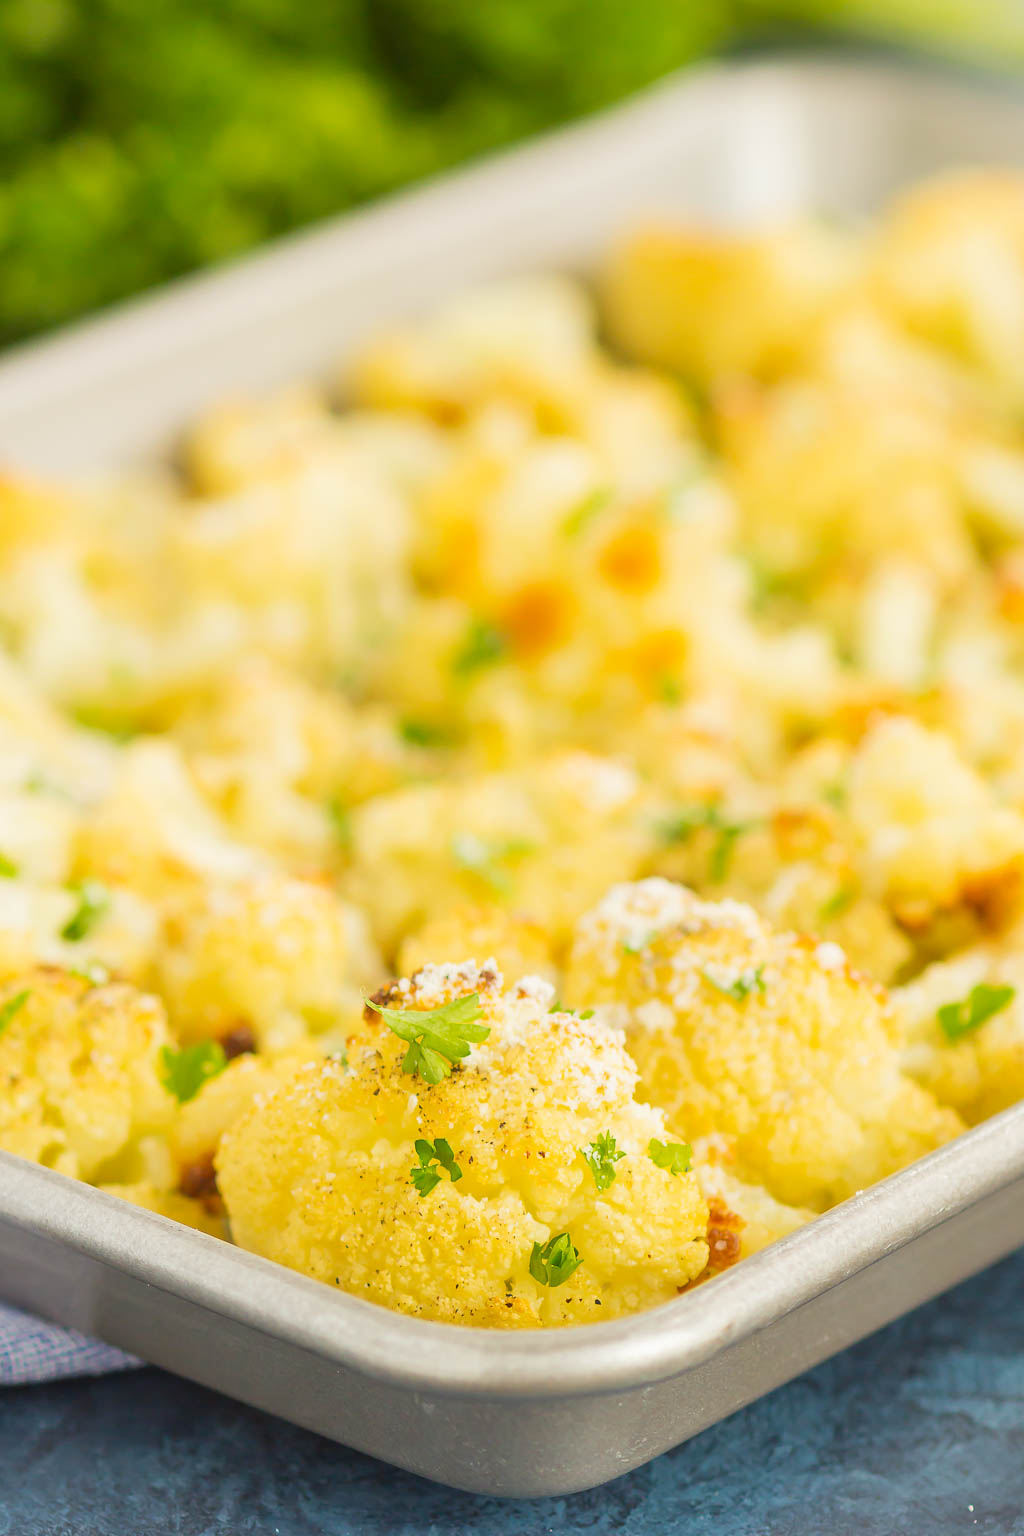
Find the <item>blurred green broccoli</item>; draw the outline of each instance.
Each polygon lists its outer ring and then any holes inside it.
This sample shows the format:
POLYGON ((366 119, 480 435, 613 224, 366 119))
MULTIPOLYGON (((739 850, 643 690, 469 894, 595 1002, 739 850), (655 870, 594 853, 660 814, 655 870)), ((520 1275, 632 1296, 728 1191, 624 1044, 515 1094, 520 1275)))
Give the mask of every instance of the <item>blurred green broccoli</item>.
POLYGON ((487 0, 266 0, 222 0, 215 8, 196 0, 5 0, 0 6, 0 343, 13 341, 180 273, 231 256, 270 237, 546 126, 610 102, 713 46, 727 33, 731 0, 487 0))

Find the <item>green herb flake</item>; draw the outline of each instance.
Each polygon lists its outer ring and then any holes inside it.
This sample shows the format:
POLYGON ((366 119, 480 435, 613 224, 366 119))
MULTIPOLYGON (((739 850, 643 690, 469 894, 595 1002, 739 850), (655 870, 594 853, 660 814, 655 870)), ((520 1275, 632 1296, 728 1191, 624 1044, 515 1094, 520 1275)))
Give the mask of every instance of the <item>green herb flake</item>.
POLYGON ((418 1162, 410 1171, 410 1179, 421 1198, 429 1194, 441 1180, 441 1174, 429 1165, 435 1161, 443 1171, 447 1172, 452 1183, 462 1178, 462 1171, 456 1161, 451 1147, 446 1139, 438 1137, 434 1144, 425 1139, 417 1139, 414 1144, 418 1162))
POLYGON ((534 845, 523 839, 489 842, 471 833, 456 833, 451 840, 451 853, 456 864, 482 881, 497 896, 509 895, 511 888, 510 876, 504 865, 527 856, 534 851, 534 845))
POLYGON ((737 839, 755 826, 757 822, 726 819, 718 805, 713 803, 685 807, 659 823, 657 830, 662 843, 685 845, 698 830, 710 830, 718 833, 712 846, 709 865, 709 878, 717 884, 726 879, 737 839))
POLYGON ((351 848, 352 842, 352 832, 351 813, 349 807, 337 795, 327 802, 327 812, 335 838, 339 846, 346 850, 351 848))
POLYGON ((624 953, 635 956, 644 953, 650 946, 657 936, 657 932, 653 930, 643 934, 632 934, 621 940, 621 947, 624 953))
POLYGON ((649 1143, 648 1152, 651 1159, 657 1167, 664 1169, 674 1176, 684 1174, 690 1170, 692 1163, 692 1147, 687 1143, 665 1143, 653 1137, 649 1143))
POLYGON ((835 810, 840 811, 845 808, 848 796, 847 788, 843 780, 838 779, 823 786, 820 797, 835 810))
POLYGON ((587 1149, 579 1148, 580 1152, 591 1171, 598 1192, 605 1192, 614 1181, 616 1174, 614 1164, 627 1154, 617 1149, 616 1138, 608 1132, 602 1132, 587 1149))
POLYGON ((722 993, 737 1002, 743 1001, 752 993, 756 991, 763 994, 766 989, 763 975, 764 965, 748 967, 734 974, 723 975, 710 967, 703 967, 701 973, 706 981, 722 993))
POLYGON ((669 674, 662 674, 656 679, 655 690, 658 698, 667 705, 678 705, 682 699, 682 688, 677 679, 669 674))
POLYGON ((68 967, 69 973, 86 982, 93 987, 105 985, 110 981, 110 973, 106 966, 99 962, 91 961, 78 966, 68 967))
POLYGON ((87 936, 106 913, 110 904, 110 895, 106 886, 97 880, 85 879, 73 888, 78 900, 75 911, 61 930, 60 937, 67 942, 79 942, 87 936))
POLYGON ((455 739, 455 734, 449 726, 416 717, 407 717, 398 722, 398 734, 406 744, 423 749, 438 749, 453 746, 455 739))
POLYGON ((824 922, 837 919, 848 911, 857 898, 857 887, 852 884, 843 884, 827 900, 823 902, 819 910, 819 916, 824 922))
POLYGON ((451 665, 455 677, 467 677, 502 660, 506 653, 507 643, 504 635, 494 626, 481 619, 473 620, 462 642, 453 655, 451 665))
POLYGON ((607 487, 599 487, 590 492, 577 503, 565 518, 562 524, 562 534, 569 539, 577 538, 584 532, 594 519, 610 503, 611 493, 607 487))
POLYGON ((546 1244, 534 1243, 529 1264, 530 1275, 540 1284, 554 1289, 569 1279, 582 1262, 579 1252, 573 1244, 567 1230, 550 1239, 546 1244))
POLYGON ((0 878, 12 879, 17 878, 19 871, 18 865, 6 855, 0 852, 0 878))
POLYGON ((401 1069, 408 1074, 419 1074, 428 1084, 435 1085, 450 1075, 454 1063, 468 1056, 471 1044, 487 1040, 491 1028, 475 1022, 483 1015, 478 993, 474 993, 456 999, 433 1010, 393 1010, 368 999, 366 1004, 379 1014, 394 1033, 410 1044, 401 1069))
POLYGON ((227 1065, 227 1056, 218 1041, 202 1041, 177 1051, 165 1045, 160 1052, 161 1079, 166 1089, 182 1104, 194 1098, 206 1081, 218 1075, 227 1065))
POLYGON ((11 1022, 27 1003, 30 996, 30 989, 25 989, 13 995, 0 1006, 0 1035, 1 1037, 11 1022))
POLYGON ((974 1031, 989 1019, 1005 1009, 1014 999, 1016 990, 1013 986, 979 983, 973 987, 967 997, 959 1001, 946 1004, 937 1010, 937 1019, 948 1041, 955 1042, 974 1031))

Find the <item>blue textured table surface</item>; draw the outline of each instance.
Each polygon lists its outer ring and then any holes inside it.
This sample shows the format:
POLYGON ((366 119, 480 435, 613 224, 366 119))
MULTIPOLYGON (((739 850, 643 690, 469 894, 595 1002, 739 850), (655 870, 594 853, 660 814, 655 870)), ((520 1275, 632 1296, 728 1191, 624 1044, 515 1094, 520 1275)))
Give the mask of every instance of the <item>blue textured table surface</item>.
POLYGON ((1024 1252, 644 1468, 602 1489, 569 1498, 513 1503, 460 1494, 424 1482, 151 1369, 102 1380, 0 1391, 0 1536, 353 1536, 446 1536, 450 1533, 612 1536, 931 1536, 1024 1534, 1024 1252))

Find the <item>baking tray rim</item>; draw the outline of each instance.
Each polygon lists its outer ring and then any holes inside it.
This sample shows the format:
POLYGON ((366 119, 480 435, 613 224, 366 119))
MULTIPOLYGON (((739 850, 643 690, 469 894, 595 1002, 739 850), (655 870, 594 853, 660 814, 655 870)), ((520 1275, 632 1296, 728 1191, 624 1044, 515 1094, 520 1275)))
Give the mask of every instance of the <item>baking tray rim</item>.
POLYGON ((836 1207, 695 1290, 645 1312, 607 1322, 510 1332, 417 1319, 334 1289, 273 1262, 53 1171, 0 1151, 0 1223, 61 1245, 99 1264, 221 1316, 383 1382, 422 1392, 490 1398, 560 1398, 637 1389, 678 1375, 770 1325, 1024 1176, 1024 1105, 1015 1105, 836 1207))

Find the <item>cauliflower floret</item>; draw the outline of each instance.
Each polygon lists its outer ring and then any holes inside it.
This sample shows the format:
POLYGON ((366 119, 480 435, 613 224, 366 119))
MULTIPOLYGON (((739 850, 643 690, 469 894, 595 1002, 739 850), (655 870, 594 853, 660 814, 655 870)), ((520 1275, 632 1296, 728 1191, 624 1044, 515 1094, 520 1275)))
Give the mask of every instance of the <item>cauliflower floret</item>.
POLYGON ((422 925, 428 916, 442 916, 485 896, 538 919, 557 942, 580 911, 596 899, 617 871, 636 871, 651 835, 643 816, 643 797, 637 776, 622 763, 580 752, 564 752, 541 760, 518 773, 494 773, 453 782, 415 786, 361 805, 352 814, 353 860, 349 888, 352 898, 367 911, 376 937, 390 953, 404 934, 422 925))
POLYGON ((879 296, 908 327, 975 367, 1018 406, 1024 398, 1024 178, 1006 171, 972 171, 953 174, 915 188, 894 206, 880 232, 874 257, 879 296))
POLYGON ((112 888, 91 880, 74 886, 57 887, 15 879, 0 879, 0 977, 41 963, 83 971, 105 971, 141 984, 147 979, 156 940, 158 921, 155 909, 125 888, 112 888))
POLYGON ((581 287, 561 277, 538 277, 498 283, 459 296, 416 325, 377 336, 356 360, 353 376, 358 399, 375 407, 424 409, 445 422, 462 418, 473 406, 494 397, 520 401, 534 410, 544 425, 562 425, 597 359, 592 306, 581 287))
POLYGON ((869 731, 854 755, 849 774, 848 813, 858 845, 858 860, 866 890, 883 898, 905 926, 922 927, 941 910, 965 907, 997 922, 1018 895, 1024 865, 1024 816, 999 804, 990 786, 964 762, 947 736, 928 730, 907 717, 882 718, 869 731))
POLYGON ((602 1017, 624 1026, 647 1099, 665 1111, 672 1131, 692 1137, 718 1132, 734 1139, 737 1177, 764 1186, 777 1201, 822 1211, 958 1133, 963 1122, 901 1072, 897 1025, 883 990, 852 973, 839 946, 772 931, 750 908, 736 901, 704 902, 684 887, 654 878, 616 888, 578 924, 564 984, 575 1005, 595 1006, 602 1017))
POLYGON ((1004 947, 981 946, 927 967, 914 981, 892 993, 906 1033, 904 1069, 929 1089, 942 1102, 953 1106, 972 1125, 1024 1098, 1024 961, 1015 948, 1020 936, 1011 936, 1004 947), (941 1025, 940 1010, 944 1010, 952 1035, 941 1025))
POLYGON ((433 954, 483 954, 493 958, 505 977, 512 981, 535 975, 554 983, 556 976, 549 939, 542 925, 520 914, 511 913, 496 905, 486 904, 455 909, 446 915, 434 918, 404 940, 399 951, 399 969, 402 975, 411 975, 427 963, 433 954))
POLYGON ((494 966, 467 962, 428 967, 377 995, 381 1006, 419 1014, 476 995, 481 1012, 476 1028, 490 1031, 449 1074, 434 1084, 402 1070, 408 1046, 381 1020, 373 1038, 350 1054, 351 1062, 308 1067, 224 1134, 217 1158, 218 1179, 236 1243, 331 1284, 413 1315, 458 1323, 516 1327, 593 1321, 656 1305, 696 1278, 706 1266, 707 1208, 694 1175, 657 1167, 648 1153, 651 1138, 666 1138, 661 1114, 632 1100, 636 1073, 619 1035, 570 1014, 550 1012, 554 989, 537 977, 506 990, 494 966), (557 1286, 543 1284, 531 1272, 531 1256, 566 1232, 581 1264, 557 1286), (447 1142, 460 1177, 444 1173, 421 1195, 411 1177, 423 1151, 436 1150, 447 1142), (605 1133, 616 1138, 615 1178, 602 1190, 582 1154, 605 1133))
POLYGON ((321 1040, 309 1040, 287 1050, 266 1055, 247 1051, 233 1057, 222 1071, 206 1079, 196 1094, 179 1107, 170 1133, 169 1144, 177 1184, 184 1186, 202 1178, 206 1172, 213 1180, 213 1157, 222 1136, 257 1100, 268 1097, 301 1067, 324 1058, 325 1050, 321 1040))
POLYGON ((813 1219, 816 1213, 806 1208, 790 1206, 774 1199, 763 1187, 738 1179, 732 1169, 735 1153, 727 1138, 712 1135, 697 1139, 693 1147, 693 1166, 709 1207, 709 1273, 717 1272, 762 1249, 813 1219))
POLYGON ((170 1040, 162 1007, 157 999, 120 984, 92 986, 86 979, 54 968, 36 968, 2 984, 0 996, 0 1148, 78 1178, 118 1180, 117 1163, 131 1156, 134 1143, 168 1124, 174 1105, 161 1080, 160 1051, 170 1040))
POLYGON ((613 339, 632 357, 681 370, 704 386, 733 374, 773 374, 800 355, 813 336, 816 325, 848 286, 856 266, 856 247, 851 237, 823 223, 807 220, 776 231, 746 236, 657 227, 633 231, 610 255, 604 280, 607 322, 613 339))
POLYGON ((158 901, 178 886, 245 878, 267 867, 264 855, 232 839, 225 825, 203 801, 189 775, 179 750, 170 741, 143 739, 124 749, 110 793, 84 818, 78 832, 75 864, 80 875, 129 886, 144 896, 158 901))
POLYGON ((171 906, 166 917, 163 945, 158 960, 159 985, 177 1030, 186 1041, 219 1036, 242 1023, 250 1027, 262 1047, 283 1048, 308 1033, 335 1027, 345 1006, 359 1008, 351 980, 350 925, 348 910, 324 884, 269 873, 246 882, 201 887, 171 906))

